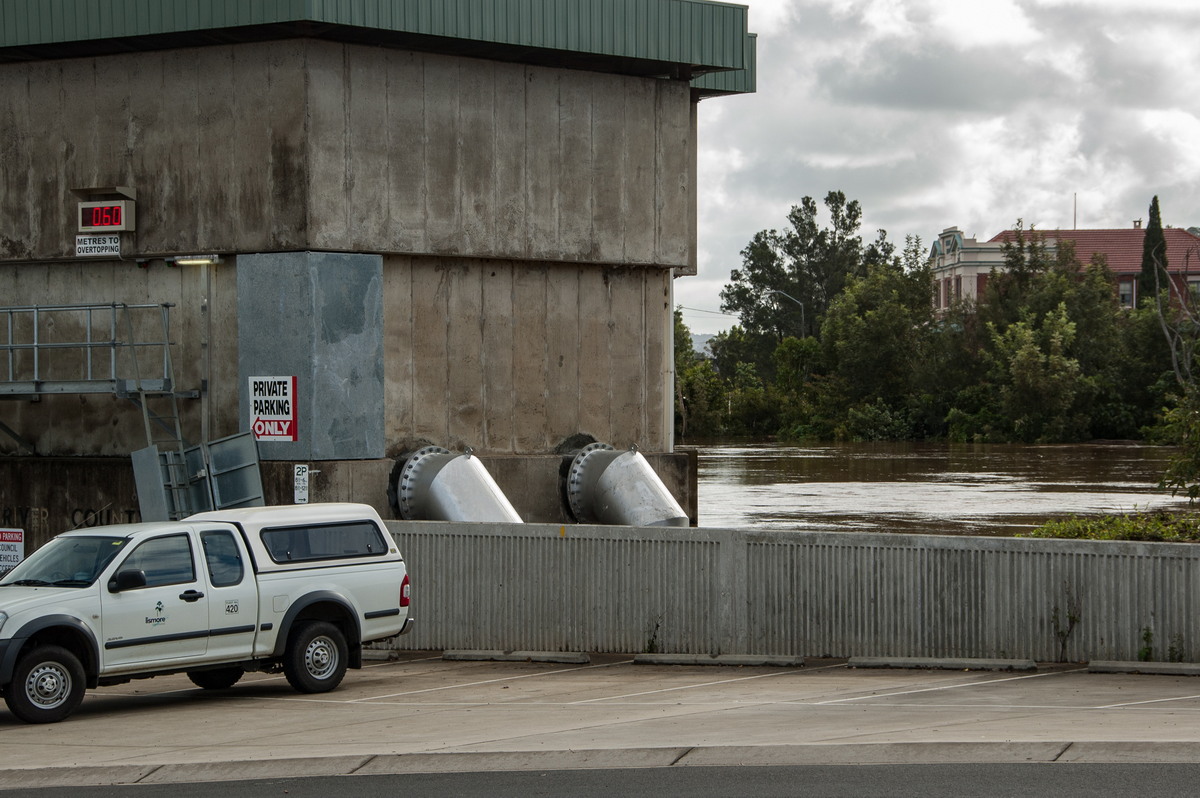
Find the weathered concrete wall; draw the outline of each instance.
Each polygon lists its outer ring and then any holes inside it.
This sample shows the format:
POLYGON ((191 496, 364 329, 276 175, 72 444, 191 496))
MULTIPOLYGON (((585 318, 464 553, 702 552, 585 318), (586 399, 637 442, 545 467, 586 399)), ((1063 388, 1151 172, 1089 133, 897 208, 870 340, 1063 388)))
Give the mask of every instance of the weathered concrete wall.
MULTIPOLYGON (((311 39, 0 65, 0 306, 80 302, 174 303, 171 332, 178 388, 200 390, 207 359, 210 400, 202 423, 200 400, 181 402, 185 438, 220 438, 246 429, 239 361, 245 350, 268 351, 282 330, 268 315, 254 317, 254 342, 239 332, 238 285, 256 282, 250 253, 358 252, 383 257, 383 283, 363 300, 382 304, 382 399, 364 411, 382 432, 360 451, 267 451, 283 459, 397 456, 415 439, 456 449, 473 445, 481 455, 544 454, 576 432, 649 451, 670 449, 670 275, 695 265, 695 117, 687 83, 402 51, 311 39), (119 185, 137 188, 137 231, 122 234, 122 262, 74 259, 75 188, 119 185), (159 255, 223 252, 225 262, 211 267, 211 293, 198 269, 167 267, 159 255)), ((0 404, 0 420, 31 441, 38 455, 122 455, 145 445, 140 414, 129 402, 109 396, 71 396, 0 404)), ((338 497, 370 501, 347 471, 338 497)), ((18 452, 17 443, 0 434, 0 455, 18 452)), ((302 312, 284 301, 279 318, 302 312)))
POLYGON ((133 471, 128 458, 47 457, 43 458, 0 457, 0 526, 23 529, 26 533, 25 552, 29 554, 57 534, 73 528, 140 521, 133 471))
MULTIPOLYGON (((172 334, 179 387, 198 390, 205 323, 198 270, 119 262, 3 262, 72 256, 75 226, 73 186, 131 185, 138 189, 138 231, 124 234, 125 257, 186 252, 273 252, 312 249, 385 253, 385 454, 396 454, 406 440, 423 437, 451 448, 472 444, 483 453, 545 452, 571 433, 584 432, 620 445, 669 450, 670 271, 694 262, 694 109, 685 83, 302 40, 225 46, 0 66, 0 274, 0 305, 51 305, 69 302, 175 302, 172 334)), ((0 404, 0 419, 34 442, 39 454, 122 454, 143 445, 139 414, 128 403, 107 397, 68 397, 28 405, 0 404)), ((238 405, 236 282, 242 280, 235 254, 213 269, 210 438, 245 429, 238 405)), ((199 402, 184 402, 185 437, 200 437, 199 402)), ((0 453, 17 451, 14 442, 0 435, 0 453)))
POLYGON ((670 275, 665 271, 474 259, 413 258, 392 256, 385 259, 384 325, 387 380, 386 420, 390 456, 400 455, 407 441, 422 438, 455 451, 469 445, 482 454, 549 452, 570 435, 582 432, 620 447, 635 443, 647 450, 667 450, 669 430, 664 428, 665 342, 670 340, 670 275))
POLYGON ((125 254, 209 251, 254 251, 301 248, 306 243, 308 182, 304 59, 309 43, 294 41, 0 65, 0 159, 8 168, 0 171, 0 260, 72 257, 76 224, 71 188, 124 185, 138 188, 138 231, 126 235, 125 254))
POLYGON ((311 192, 308 242, 312 248, 544 260, 687 266, 692 247, 689 225, 693 187, 690 144, 694 140, 689 89, 684 83, 326 43, 312 43, 307 50, 311 192))
MULTIPOLYGON (((256 275, 257 256, 241 256, 210 267, 212 302, 210 408, 212 439, 246 430, 248 415, 238 406, 245 388, 238 358, 255 363, 256 375, 297 374, 302 395, 315 400, 304 420, 309 450, 292 443, 265 446, 264 457, 286 459, 397 456, 414 440, 427 440, 451 449, 473 446, 481 454, 547 453, 572 434, 585 433, 619 447, 635 443, 647 451, 669 451, 671 434, 662 408, 669 399, 670 274, 663 270, 457 258, 384 257, 382 278, 345 300, 343 310, 317 309, 311 272, 286 278, 271 270, 256 275), (313 343, 328 338, 336 316, 361 315, 382 302, 382 350, 349 351, 350 359, 313 343), (347 403, 336 400, 348 381, 323 379, 328 390, 315 397, 316 378, 350 368, 352 359, 365 375, 383 373, 383 391, 347 403), (372 435, 353 451, 335 454, 336 429, 355 413, 359 427, 372 435), (238 291, 247 293, 246 320, 239 322, 238 291)), ((171 332, 178 383, 183 390, 199 390, 206 326, 200 303, 205 290, 200 269, 117 262, 0 266, 12 275, 17 304, 43 305, 90 301, 174 302, 171 332)), ((37 402, 0 402, 0 420, 36 444, 37 454, 122 455, 146 445, 139 412, 132 403, 108 395, 49 397, 37 402)), ((266 259, 320 260, 324 286, 346 286, 335 262, 342 255, 266 255, 266 259)), ((200 401, 181 400, 185 438, 200 440, 200 401)), ((16 442, 0 434, 0 453, 18 453, 16 442)))
POLYGON ((138 189, 137 232, 127 234, 123 254, 127 256, 203 251, 258 252, 306 249, 451 255, 687 267, 692 253, 694 126, 688 83, 531 66, 300 39, 0 66, 0 261, 72 257, 76 224, 73 188, 124 185, 138 189))
MULTIPOLYGON (((69 262, 10 265, 0 264, 0 306, 50 306, 83 303, 174 303, 169 315, 176 385, 182 390, 197 391, 201 388, 203 355, 201 344, 208 328, 201 305, 206 292, 210 292, 212 378, 209 383, 212 439, 239 432, 238 419, 236 277, 233 262, 211 266, 208 289, 198 267, 168 267, 158 260, 143 268, 131 262, 78 260, 69 262)), ((140 411, 129 401, 110 395, 45 396, 38 401, 0 401, 0 420, 36 445, 37 455, 122 455, 146 445, 140 411)), ((82 316, 56 317, 54 323, 40 330, 44 341, 83 341, 82 316)), ((80 379, 81 360, 73 353, 50 353, 48 357, 58 379, 80 379)), ((197 442, 201 429, 201 402, 183 399, 180 404, 185 437, 197 442)), ((135 337, 160 339, 157 311, 138 311, 135 337)), ((0 433, 0 453, 18 453, 17 443, 0 433)), ((0 379, 8 379, 6 362, 0 369, 0 379)), ((30 379, 18 369, 15 379, 30 379)), ((18 335, 16 343, 32 340, 18 335)), ((0 334, 0 342, 7 342, 7 333, 0 334)))

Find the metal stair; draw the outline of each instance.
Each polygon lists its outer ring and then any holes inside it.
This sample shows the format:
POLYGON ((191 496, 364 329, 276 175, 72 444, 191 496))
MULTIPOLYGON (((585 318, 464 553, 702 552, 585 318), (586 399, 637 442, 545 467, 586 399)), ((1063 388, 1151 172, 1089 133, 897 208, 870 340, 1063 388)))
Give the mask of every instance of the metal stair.
MULTIPOLYGON (((180 399, 199 397, 199 391, 179 391, 174 371, 170 333, 170 303, 147 304, 99 303, 67 305, 0 307, 0 398, 38 401, 46 396, 72 394, 110 394, 130 400, 141 412, 147 446, 153 446, 161 453, 164 485, 182 514, 186 514, 189 476, 185 452, 188 447, 181 425, 180 399)), ((0 423, 0 429, 28 450, 33 447, 11 428, 0 423)))
MULTIPOLYGON (((169 336, 169 304, 160 305, 162 337, 157 343, 149 341, 148 346, 161 348, 161 366, 153 372, 156 376, 149 380, 143 380, 141 362, 144 350, 139 348, 140 344, 131 343, 126 352, 131 363, 132 385, 125 383, 125 396, 141 410, 147 444, 159 452, 163 486, 170 495, 171 519, 176 520, 190 514, 193 510, 190 494, 193 478, 188 463, 187 450, 188 444, 183 434, 169 336)), ((128 342, 137 342, 133 317, 127 306, 122 314, 128 342)))

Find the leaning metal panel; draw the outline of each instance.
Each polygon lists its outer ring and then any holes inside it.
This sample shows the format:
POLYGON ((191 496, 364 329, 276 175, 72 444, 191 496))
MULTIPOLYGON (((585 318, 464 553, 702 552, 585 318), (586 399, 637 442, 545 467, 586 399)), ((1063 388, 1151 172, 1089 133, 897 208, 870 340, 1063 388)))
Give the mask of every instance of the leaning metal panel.
POLYGON ((237 507, 264 506, 265 502, 256 440, 252 433, 247 432, 212 441, 206 445, 208 468, 211 482, 213 509, 225 509, 237 507))
POLYGON ((141 521, 170 521, 172 506, 165 484, 164 470, 160 460, 160 455, 156 446, 152 445, 132 452, 131 456, 141 521))
POLYGON ((154 444, 132 454, 140 513, 144 521, 179 519, 198 512, 236 507, 263 506, 265 502, 256 442, 251 433, 243 433, 186 449, 183 453, 172 450, 160 451, 154 444))

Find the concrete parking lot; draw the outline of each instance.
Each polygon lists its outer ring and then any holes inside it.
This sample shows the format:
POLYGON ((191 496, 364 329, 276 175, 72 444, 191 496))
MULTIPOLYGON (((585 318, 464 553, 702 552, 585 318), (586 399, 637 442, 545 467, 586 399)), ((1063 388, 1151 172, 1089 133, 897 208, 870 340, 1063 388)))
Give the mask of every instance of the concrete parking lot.
POLYGON ((1043 666, 1035 672, 851 669, 841 660, 808 660, 804 667, 724 667, 633 664, 631 656, 594 656, 589 664, 444 661, 440 652, 404 652, 396 661, 371 661, 362 671, 351 671, 338 691, 313 697, 294 693, 281 676, 251 674, 231 690, 206 693, 179 675, 91 691, 77 714, 59 725, 29 726, 0 711, 0 789, 65 785, 185 782, 290 776, 452 771, 761 764, 810 764, 1001 762, 1200 762, 1200 680, 1193 677, 1090 673, 1078 665, 1043 666))

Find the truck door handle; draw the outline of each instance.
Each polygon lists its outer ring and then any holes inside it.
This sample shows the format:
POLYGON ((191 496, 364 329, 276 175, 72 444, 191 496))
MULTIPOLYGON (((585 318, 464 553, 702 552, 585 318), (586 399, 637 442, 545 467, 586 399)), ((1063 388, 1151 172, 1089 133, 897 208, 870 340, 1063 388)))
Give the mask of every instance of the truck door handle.
POLYGON ((187 602, 194 602, 204 597, 204 593, 193 589, 189 589, 179 595, 179 598, 187 602))

